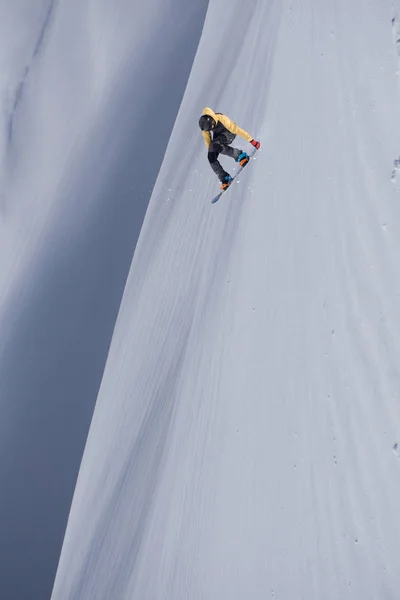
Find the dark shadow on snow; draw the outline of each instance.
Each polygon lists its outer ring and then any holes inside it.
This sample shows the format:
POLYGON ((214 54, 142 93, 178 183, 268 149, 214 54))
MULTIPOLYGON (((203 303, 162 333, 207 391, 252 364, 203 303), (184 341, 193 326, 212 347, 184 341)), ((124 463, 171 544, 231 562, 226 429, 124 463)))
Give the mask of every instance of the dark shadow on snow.
POLYGON ((55 4, 55 0, 52 0, 49 5, 44 21, 29 64, 25 67, 23 75, 21 80, 18 84, 14 96, 14 102, 8 122, 8 141, 11 142, 13 131, 13 127, 15 115, 22 98, 25 84, 30 72, 31 66, 34 60, 38 55, 43 43, 47 29, 49 25, 55 4))
MULTIPOLYGON (((67 254, 58 242, 56 232, 50 233, 42 260, 36 260, 34 281, 15 293, 3 328, 7 332, 2 341, 5 351, 0 364, 0 568, 1 596, 10 600, 29 600, 50 597, 78 471, 126 279, 147 206, 186 85, 203 26, 207 2, 202 7, 190 10, 197 13, 197 29, 183 30, 168 58, 158 57, 164 66, 155 83, 152 78, 129 82, 115 122, 116 138, 130 140, 120 151, 123 161, 112 171, 112 180, 93 204, 96 208, 89 225, 77 235, 67 254)), ((91 183, 103 166, 85 157, 83 179, 69 209, 85 206, 91 191, 91 183)))

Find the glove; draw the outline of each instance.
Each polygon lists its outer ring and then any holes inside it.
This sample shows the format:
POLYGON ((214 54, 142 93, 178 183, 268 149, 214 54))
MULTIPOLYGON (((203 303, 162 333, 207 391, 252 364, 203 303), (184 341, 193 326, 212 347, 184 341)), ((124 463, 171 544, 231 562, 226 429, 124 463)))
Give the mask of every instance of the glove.
POLYGON ((250 143, 251 143, 251 145, 255 147, 257 150, 260 149, 260 142, 259 142, 254 139, 252 139, 250 143))

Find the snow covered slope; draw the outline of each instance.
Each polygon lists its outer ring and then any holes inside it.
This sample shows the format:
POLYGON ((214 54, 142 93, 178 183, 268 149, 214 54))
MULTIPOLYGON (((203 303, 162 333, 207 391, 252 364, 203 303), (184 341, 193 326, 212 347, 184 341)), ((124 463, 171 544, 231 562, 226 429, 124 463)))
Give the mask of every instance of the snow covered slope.
POLYGON ((0 1, 0 486, 0 600, 41 600, 50 596, 82 454, 118 310, 140 228, 183 95, 203 27, 207 2, 188 3, 184 0, 154 0, 142 9, 133 0, 35 0, 0 1))
POLYGON ((321 0, 252 2, 212 0, 189 82, 145 220, 126 287, 77 484, 52 599, 259 599, 398 599, 400 584, 400 464, 397 448, 400 441, 400 277, 400 182, 391 179, 393 161, 399 156, 400 96, 397 55, 391 22, 395 6, 388 0, 321 0), (206 104, 225 112, 262 142, 262 153, 216 206, 209 202, 218 185, 208 166, 196 119, 206 104))

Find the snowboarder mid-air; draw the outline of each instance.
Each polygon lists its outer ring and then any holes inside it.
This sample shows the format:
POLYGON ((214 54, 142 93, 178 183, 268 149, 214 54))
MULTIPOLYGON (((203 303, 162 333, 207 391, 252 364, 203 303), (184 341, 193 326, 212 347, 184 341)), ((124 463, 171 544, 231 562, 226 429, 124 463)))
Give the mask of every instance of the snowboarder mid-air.
POLYGON ((221 113, 215 113, 211 108, 207 107, 203 109, 203 113, 199 120, 199 125, 205 142, 208 149, 208 159, 211 167, 220 180, 222 190, 226 189, 230 185, 232 178, 223 168, 218 160, 219 154, 223 154, 233 158, 243 167, 249 162, 249 157, 247 153, 237 148, 230 147, 236 136, 239 135, 254 146, 258 150, 261 144, 248 133, 239 127, 228 117, 221 113))

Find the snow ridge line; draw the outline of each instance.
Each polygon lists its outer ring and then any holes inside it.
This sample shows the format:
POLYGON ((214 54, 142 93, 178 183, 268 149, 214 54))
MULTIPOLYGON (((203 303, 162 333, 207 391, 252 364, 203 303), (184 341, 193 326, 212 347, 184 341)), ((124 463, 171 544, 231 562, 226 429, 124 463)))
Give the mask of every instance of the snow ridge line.
POLYGON ((8 143, 10 143, 12 139, 14 121, 17 110, 23 96, 23 91, 33 63, 39 53, 44 41, 45 37, 55 6, 56 0, 51 0, 40 32, 30 60, 24 70, 23 75, 17 86, 15 91, 13 104, 8 121, 8 143))
MULTIPOLYGON (((393 42, 395 46, 397 55, 398 66, 396 74, 399 78, 400 74, 400 22, 396 15, 392 19, 392 28, 393 42)), ((393 164, 393 168, 391 176, 392 183, 396 183, 397 174, 400 170, 400 156, 394 159, 393 164)))

